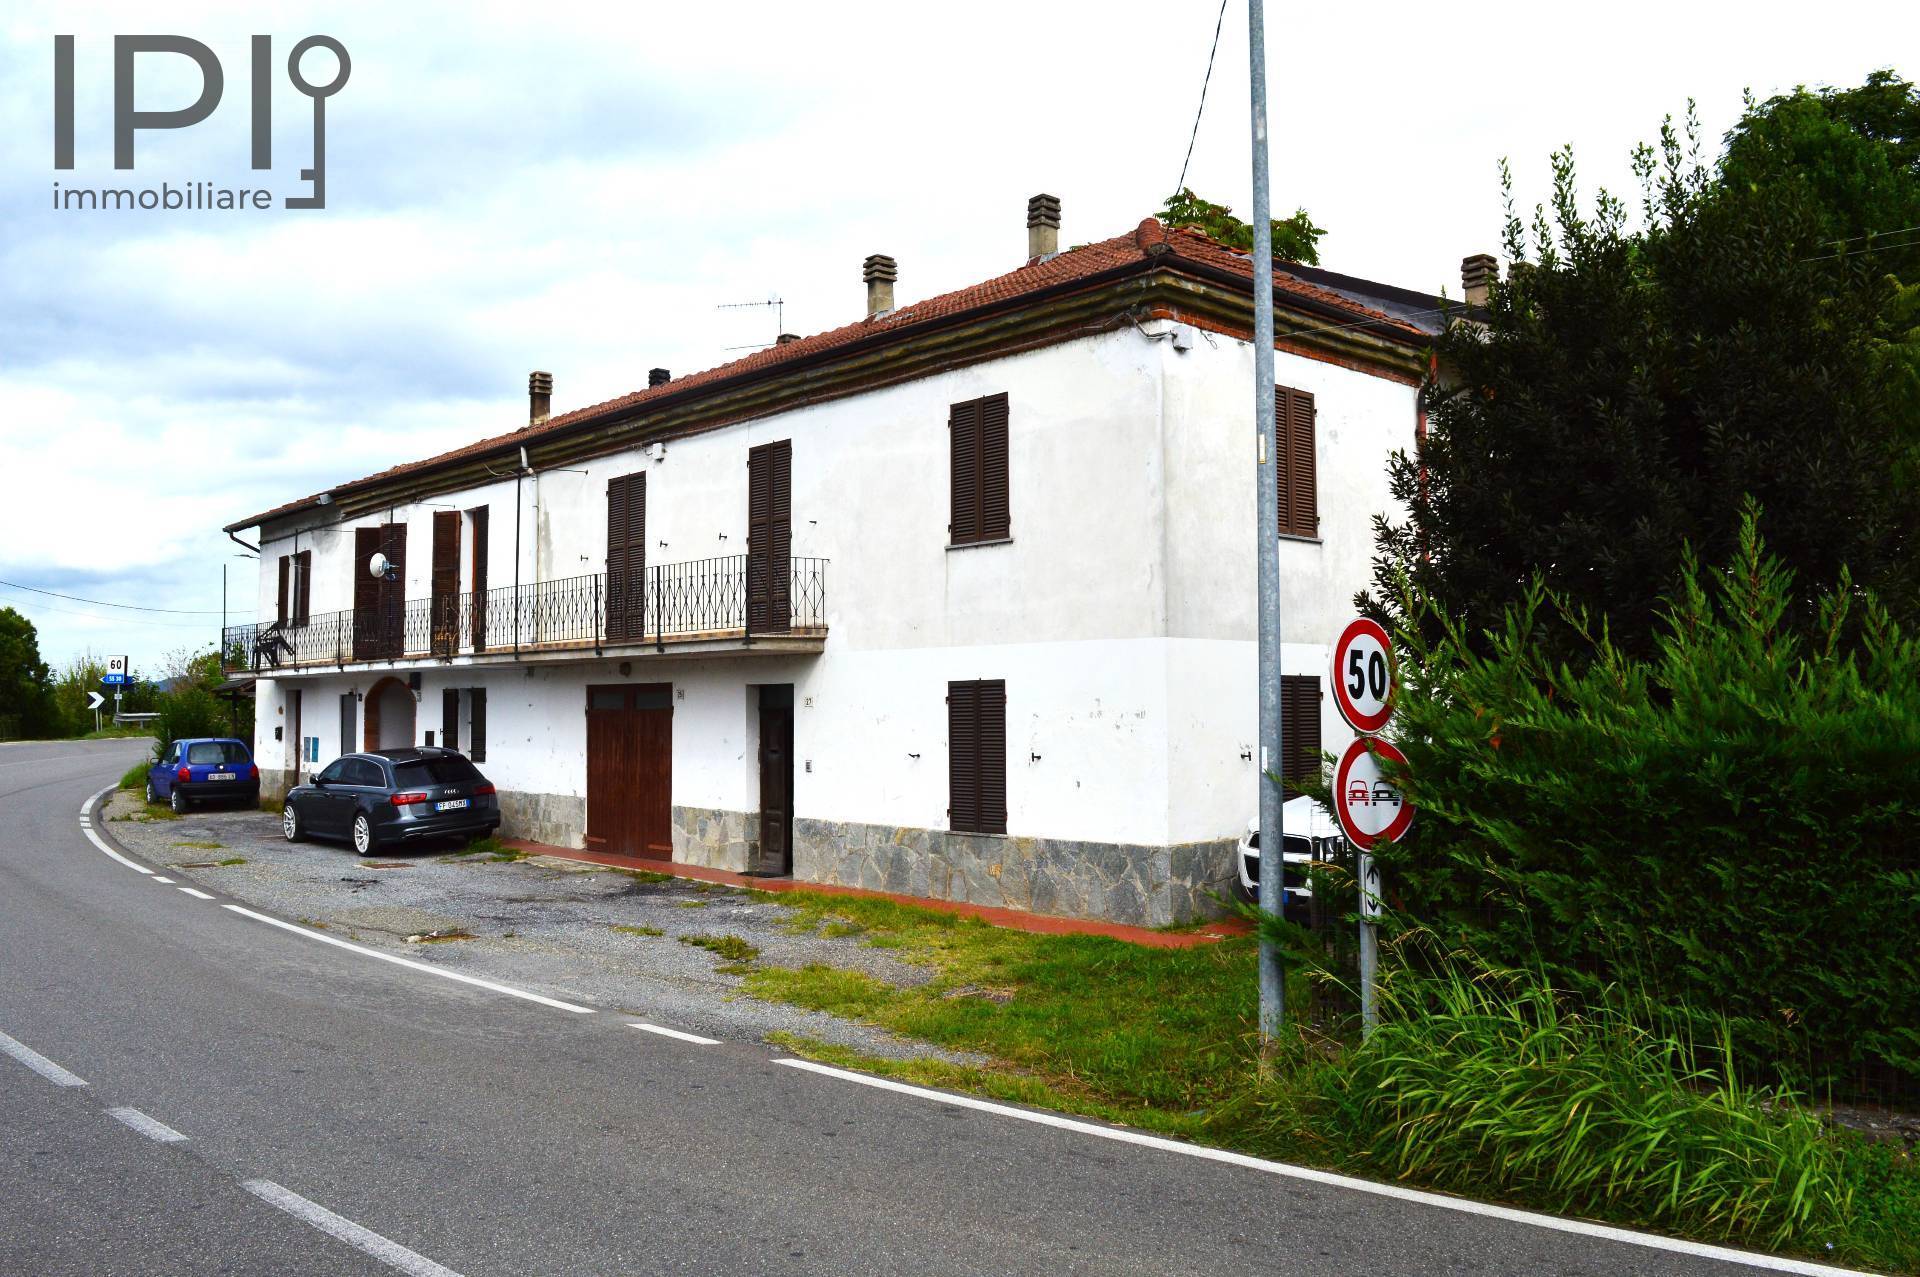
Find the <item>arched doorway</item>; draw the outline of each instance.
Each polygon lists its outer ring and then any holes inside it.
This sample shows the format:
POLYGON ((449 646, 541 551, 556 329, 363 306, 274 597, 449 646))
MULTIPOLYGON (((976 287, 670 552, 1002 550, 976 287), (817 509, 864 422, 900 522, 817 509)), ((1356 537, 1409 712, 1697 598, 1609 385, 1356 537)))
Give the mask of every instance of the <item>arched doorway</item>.
POLYGON ((415 700, 407 685, 399 679, 388 677, 377 682, 366 694, 364 720, 364 749, 371 750, 405 747, 415 743, 415 700))

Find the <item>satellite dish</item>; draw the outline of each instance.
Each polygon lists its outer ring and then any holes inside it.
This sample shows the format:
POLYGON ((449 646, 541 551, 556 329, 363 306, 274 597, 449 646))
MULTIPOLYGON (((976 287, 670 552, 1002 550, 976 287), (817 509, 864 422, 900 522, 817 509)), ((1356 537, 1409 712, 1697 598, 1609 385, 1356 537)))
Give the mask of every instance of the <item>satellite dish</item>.
POLYGON ((375 578, 384 579, 388 578, 391 572, 392 565, 384 553, 376 553, 370 558, 368 566, 370 573, 375 578))

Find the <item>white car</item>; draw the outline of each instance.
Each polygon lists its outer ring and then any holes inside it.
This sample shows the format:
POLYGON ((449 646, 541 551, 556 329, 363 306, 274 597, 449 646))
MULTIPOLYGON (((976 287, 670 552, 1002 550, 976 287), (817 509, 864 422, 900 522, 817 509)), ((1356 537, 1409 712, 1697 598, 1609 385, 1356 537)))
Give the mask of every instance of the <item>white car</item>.
MULTIPOLYGON (((1306 869, 1311 862, 1335 860, 1345 850, 1345 840, 1336 821, 1324 807, 1308 796, 1299 796, 1283 803, 1283 889, 1288 903, 1301 903, 1311 898, 1312 890, 1306 869)), ((1251 819, 1238 847, 1236 859, 1236 885, 1243 900, 1257 901, 1260 860, 1258 818, 1251 819)))

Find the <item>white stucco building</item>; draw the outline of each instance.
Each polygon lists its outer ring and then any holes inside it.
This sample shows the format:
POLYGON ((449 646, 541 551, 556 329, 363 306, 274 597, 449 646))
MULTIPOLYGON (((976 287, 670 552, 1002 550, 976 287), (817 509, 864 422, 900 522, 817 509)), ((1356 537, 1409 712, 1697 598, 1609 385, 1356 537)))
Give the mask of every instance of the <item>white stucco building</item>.
MULTIPOLYGON (((1158 924, 1205 912, 1231 875, 1231 848, 1257 802, 1250 268, 1244 256, 1150 220, 1113 239, 1057 253, 1058 204, 1030 203, 1028 260, 1009 274, 954 294, 895 307, 891 259, 869 258, 867 316, 680 380, 656 369, 645 391, 553 416, 548 375, 534 374, 529 424, 458 451, 357 480, 229 525, 259 538, 261 624, 228 632, 231 663, 258 672, 258 757, 269 794, 348 750, 433 741, 471 751, 501 792, 507 834, 617 859, 663 859, 1065 914, 1158 924), (394 564, 389 581, 368 570, 376 552, 394 564)), ((1385 459, 1413 445, 1437 299, 1299 267, 1275 272, 1283 444, 1281 556, 1292 768, 1346 742, 1336 714, 1319 710, 1326 646, 1368 578, 1374 515, 1390 508, 1385 459)))

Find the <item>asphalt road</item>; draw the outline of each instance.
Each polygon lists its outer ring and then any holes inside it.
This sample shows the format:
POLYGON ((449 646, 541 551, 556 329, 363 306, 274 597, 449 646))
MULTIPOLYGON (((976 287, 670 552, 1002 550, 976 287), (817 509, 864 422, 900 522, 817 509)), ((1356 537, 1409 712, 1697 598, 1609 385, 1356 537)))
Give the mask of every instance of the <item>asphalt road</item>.
POLYGON ((642 1031, 609 1010, 572 1011, 439 977, 280 929, 118 863, 89 841, 80 808, 139 755, 138 741, 0 746, 0 1274, 568 1274, 717 1273, 1700 1274, 1822 1270, 1741 1262, 1478 1214, 1042 1122, 930 1094, 897 1092, 779 1063, 780 1054, 755 1041, 704 1045, 642 1031))

